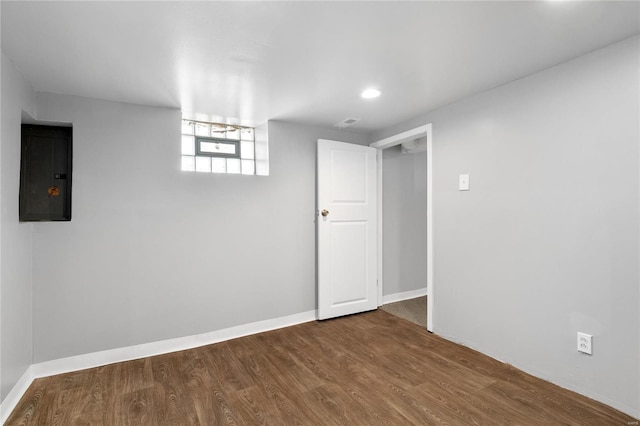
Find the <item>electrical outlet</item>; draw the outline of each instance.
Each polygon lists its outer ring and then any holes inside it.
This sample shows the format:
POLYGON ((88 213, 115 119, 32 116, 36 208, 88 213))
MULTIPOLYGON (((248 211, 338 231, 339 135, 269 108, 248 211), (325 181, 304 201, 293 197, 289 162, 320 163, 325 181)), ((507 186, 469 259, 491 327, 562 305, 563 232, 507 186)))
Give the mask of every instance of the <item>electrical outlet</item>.
POLYGON ((593 336, 585 333, 577 332, 577 350, 586 354, 592 355, 592 340, 593 336))

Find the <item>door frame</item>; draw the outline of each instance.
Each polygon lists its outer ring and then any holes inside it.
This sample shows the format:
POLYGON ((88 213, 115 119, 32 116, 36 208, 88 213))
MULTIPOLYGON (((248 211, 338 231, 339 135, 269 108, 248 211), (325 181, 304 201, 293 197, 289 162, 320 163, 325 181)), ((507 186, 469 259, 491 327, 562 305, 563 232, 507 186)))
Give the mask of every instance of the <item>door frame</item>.
POLYGON ((378 223, 377 240, 378 262, 378 306, 382 306, 383 302, 383 150, 410 141, 426 137, 427 155, 427 253, 427 330, 433 333, 434 279, 433 226, 433 151, 432 124, 429 123, 374 142, 369 146, 377 149, 377 201, 378 223))

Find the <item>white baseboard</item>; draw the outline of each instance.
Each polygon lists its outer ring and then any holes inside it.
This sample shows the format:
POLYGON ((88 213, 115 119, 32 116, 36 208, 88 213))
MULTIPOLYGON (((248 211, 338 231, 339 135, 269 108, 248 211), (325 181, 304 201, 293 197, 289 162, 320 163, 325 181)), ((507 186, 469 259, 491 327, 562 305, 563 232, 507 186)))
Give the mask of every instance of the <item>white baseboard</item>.
POLYGON ((428 295, 426 286, 425 288, 414 290, 397 293, 387 295, 383 295, 383 305, 396 302, 405 300, 419 297, 428 295))
POLYGON ((132 346, 97 352, 48 361, 33 365, 33 373, 35 378, 44 377, 101 366, 109 364, 184 350, 267 331, 316 320, 316 310, 278 318, 265 320, 201 334, 132 346))
POLYGON ((196 335, 97 352, 53 360, 31 365, 25 373, 0 405, 0 425, 4 423, 34 379, 44 377, 92 368, 114 363, 126 361, 194 348, 259 333, 317 320, 316 310, 301 313, 237 326, 196 335))
POLYGON ((4 424, 14 409, 33 381, 34 380, 33 371, 33 366, 29 366, 27 369, 4 399, 0 404, 0 424, 4 424))

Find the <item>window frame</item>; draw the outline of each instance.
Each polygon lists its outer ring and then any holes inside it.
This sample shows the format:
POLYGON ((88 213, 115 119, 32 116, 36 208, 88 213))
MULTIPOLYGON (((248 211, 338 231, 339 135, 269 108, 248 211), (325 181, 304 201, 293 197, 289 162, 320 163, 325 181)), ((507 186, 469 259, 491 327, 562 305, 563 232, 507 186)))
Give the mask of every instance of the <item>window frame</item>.
POLYGON ((217 138, 201 136, 194 136, 195 144, 195 156, 207 157, 224 158, 236 158, 241 159, 240 144, 240 140, 234 140, 217 138), (235 154, 231 154, 211 152, 201 150, 201 142, 217 143, 219 144, 234 145, 235 149, 235 154))

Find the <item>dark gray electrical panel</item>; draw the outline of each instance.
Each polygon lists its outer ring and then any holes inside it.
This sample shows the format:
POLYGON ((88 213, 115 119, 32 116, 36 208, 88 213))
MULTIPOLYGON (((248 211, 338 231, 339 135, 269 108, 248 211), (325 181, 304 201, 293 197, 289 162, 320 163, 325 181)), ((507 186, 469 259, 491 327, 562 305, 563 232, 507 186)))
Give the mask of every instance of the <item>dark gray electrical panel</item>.
POLYGON ((71 221, 71 186, 72 164, 72 127, 64 127, 23 124, 22 131, 20 181, 19 210, 19 221, 71 221))

